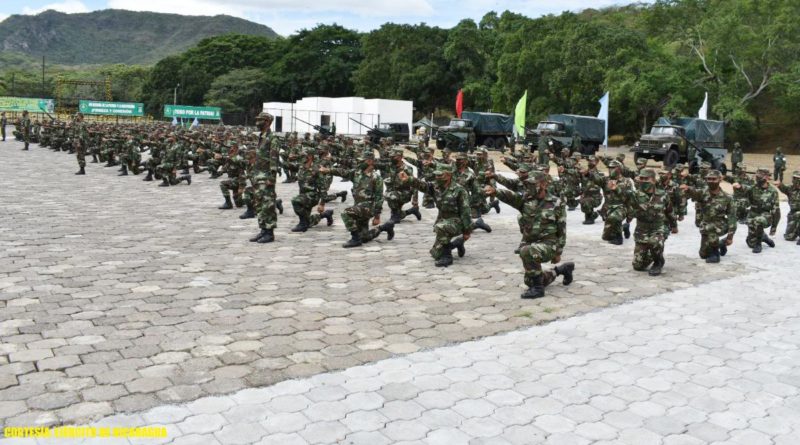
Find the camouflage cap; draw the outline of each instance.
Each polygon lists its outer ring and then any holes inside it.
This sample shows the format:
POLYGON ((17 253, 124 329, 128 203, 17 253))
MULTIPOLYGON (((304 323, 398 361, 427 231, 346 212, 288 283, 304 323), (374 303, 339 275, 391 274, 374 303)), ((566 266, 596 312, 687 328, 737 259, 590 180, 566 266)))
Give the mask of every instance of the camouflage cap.
POLYGON ((265 112, 261 112, 255 117, 256 122, 266 120, 271 122, 275 118, 270 114, 265 112))
POLYGON ((635 161, 637 166, 640 165, 646 165, 647 163, 647 159, 645 158, 639 158, 635 161))
POLYGON ((568 147, 564 147, 561 149, 561 153, 566 154, 568 154, 570 150, 568 147))
POLYGON ((528 184, 535 184, 549 180, 549 175, 541 171, 531 171, 528 178, 525 182, 528 184))
POLYGON ((595 155, 591 155, 588 157, 588 161, 591 162, 597 162, 597 157, 595 155))
POLYGON ((357 160, 361 161, 368 160, 373 160, 375 159, 373 150, 370 148, 363 150, 357 154, 357 160))
POLYGON ((770 174, 770 170, 764 167, 760 167, 756 170, 756 174, 759 175, 765 175, 769 176, 770 174))
POLYGON ((649 168, 640 171, 638 175, 639 178, 650 179, 654 179, 656 178, 656 174, 654 170, 649 168))
POLYGON ((662 169, 664 170, 660 170, 658 173, 659 176, 664 176, 671 175, 672 173, 672 171, 668 169, 662 169))
POLYGON ((439 175, 443 174, 448 173, 452 174, 454 171, 454 167, 450 164, 441 163, 437 163, 434 172, 435 175, 439 175))
POLYGON ((454 154, 453 157, 456 160, 468 160, 468 156, 466 152, 458 152, 454 154))
POLYGON ((527 173, 533 170, 533 166, 527 163, 520 163, 518 166, 517 171, 519 172, 523 172, 527 173))
POLYGON ((793 170, 792 177, 794 179, 800 179, 800 170, 795 170, 794 172, 793 170))
POLYGON ((314 147, 308 146, 304 146, 301 151, 302 155, 307 156, 312 156, 316 154, 314 147))
POLYGON ((704 161, 700 163, 700 169, 709 169, 712 167, 710 163, 705 161, 704 161))
POLYGON ((404 148, 402 147, 393 147, 390 154, 392 157, 399 156, 403 156, 404 154, 404 148))
POLYGON ((475 150, 475 154, 477 155, 488 156, 488 151, 486 147, 485 146, 481 146, 475 150))
POLYGON ((740 148, 740 144, 739 142, 735 142, 734 145, 734 147, 738 148, 739 146, 740 148))
POLYGON ((615 160, 613 160, 608 163, 608 168, 611 169, 618 168, 622 166, 622 165, 619 161, 615 160))
POLYGON ((714 169, 710 170, 709 170, 705 177, 705 179, 721 179, 721 175, 720 171, 714 169))
POLYGON ((625 157, 625 154, 623 153, 618 153, 615 158, 616 159, 621 162, 624 161, 625 157))
POLYGON ((575 152, 572 154, 572 158, 579 159, 581 158, 581 154, 579 152, 575 152))
POLYGON ((672 170, 681 171, 684 169, 685 169, 685 165, 680 163, 676 163, 672 170))

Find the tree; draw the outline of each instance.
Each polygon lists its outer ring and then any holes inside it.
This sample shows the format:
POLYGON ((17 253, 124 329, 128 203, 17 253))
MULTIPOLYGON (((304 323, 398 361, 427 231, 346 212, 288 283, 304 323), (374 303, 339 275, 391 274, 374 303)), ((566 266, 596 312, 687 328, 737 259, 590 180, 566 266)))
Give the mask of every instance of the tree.
POLYGON ((270 87, 262 69, 258 68, 241 68, 229 72, 216 78, 211 85, 204 99, 205 104, 220 107, 227 112, 243 113, 252 118, 261 111, 263 100, 270 87))

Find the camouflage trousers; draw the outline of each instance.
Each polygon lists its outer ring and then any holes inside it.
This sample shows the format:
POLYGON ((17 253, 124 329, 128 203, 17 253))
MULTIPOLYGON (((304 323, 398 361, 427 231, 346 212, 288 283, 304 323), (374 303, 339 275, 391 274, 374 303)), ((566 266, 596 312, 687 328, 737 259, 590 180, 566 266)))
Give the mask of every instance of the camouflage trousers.
POLYGON ((734 199, 734 203, 737 219, 737 220, 741 221, 746 220, 748 211, 749 203, 749 199, 745 198, 734 199))
POLYGON ((605 212, 605 218, 604 227, 602 235, 602 240, 608 241, 610 240, 622 238, 622 225, 626 218, 626 208, 622 205, 614 205, 607 208, 605 212))
POLYGON ((528 243, 524 242, 521 246, 519 255, 523 263, 524 271, 524 282, 528 287, 532 287, 535 277, 542 276, 543 285, 546 286, 555 281, 556 275, 554 271, 542 271, 542 264, 551 261, 557 255, 557 248, 556 244, 551 242, 537 243, 528 243))
POLYGON ((370 221, 374 216, 373 212, 370 206, 362 204, 358 204, 344 209, 342 216, 342 220, 346 228, 350 232, 357 232, 362 242, 366 242, 371 240, 378 236, 380 232, 377 228, 369 228, 370 221))
POLYGON ((787 225, 784 237, 785 240, 792 241, 796 240, 799 235, 800 237, 800 209, 790 209, 790 210, 787 216, 787 225))
MULTIPOLYGON (((145 163, 147 170, 155 174, 157 174, 157 178, 160 179, 160 172, 158 172, 158 168, 161 163, 161 158, 155 158, 151 157, 145 163)), ((105 161, 104 156, 101 155, 100 159, 101 163, 105 161)))
POLYGON ((319 196, 315 193, 302 193, 292 198, 291 202, 295 213, 299 217, 301 222, 306 221, 307 225, 310 227, 314 226, 319 223, 321 217, 319 213, 311 211, 319 204, 319 196))
POLYGON ((705 259, 720 246, 720 242, 725 243, 720 238, 727 235, 728 231, 724 221, 719 223, 704 223, 700 228, 701 239, 700 246, 699 255, 701 259, 705 259))
POLYGON ((404 189, 399 190, 387 190, 384 196, 384 199, 392 213, 401 212, 404 205, 412 201, 415 196, 416 190, 404 189))
POLYGON ((84 168, 86 165, 85 155, 86 153, 84 144, 77 141, 73 145, 76 151, 76 156, 78 164, 80 168, 84 168))
POLYGON ((746 241, 747 245, 752 248, 763 240, 765 233, 765 229, 771 226, 772 222, 772 214, 770 213, 754 214, 752 213, 748 215, 747 223, 748 231, 746 241))
POLYGON ((700 228, 702 224, 702 219, 703 209, 702 205, 698 202, 695 202, 695 223, 696 227, 700 228))
POLYGON ((648 266, 659 258, 663 257, 665 235, 662 231, 658 231, 649 233, 641 233, 637 230, 635 237, 634 259, 632 263, 634 270, 641 271, 646 270, 648 266))
POLYGON ((30 136, 27 134, 23 133, 24 149, 27 150, 29 149, 30 140, 30 136))
POLYGON ((172 164, 168 163, 161 163, 156 168, 156 173, 162 178, 166 178, 168 183, 173 184, 177 182, 177 177, 175 168, 172 164))
POLYGON ((452 238, 462 235, 465 230, 459 218, 448 218, 436 222, 434 225, 435 240, 434 244, 430 250, 430 253, 434 259, 439 259, 443 254, 448 244, 451 242, 452 238))
POLYGON ((580 203, 581 211, 586 215, 587 219, 595 220, 599 214, 594 210, 602 204, 602 195, 599 189, 595 191, 584 192, 580 199, 580 203))
POLYGON ((276 196, 274 184, 263 181, 259 181, 254 186, 254 198, 257 218, 260 229, 275 229, 277 226, 276 196))
POLYGON ((140 171, 139 167, 141 162, 141 154, 137 151, 133 151, 129 152, 123 152, 120 156, 120 162, 125 165, 127 165, 128 169, 134 174, 139 175, 140 171))
POLYGON ((242 207, 244 204, 243 198, 244 190, 240 187, 240 183, 233 179, 227 179, 219 182, 219 187, 223 196, 226 200, 230 199, 230 196, 232 192, 234 204, 238 207, 242 207))
POLYGON ((206 163, 207 170, 213 175, 214 175, 218 174, 218 170, 220 166, 220 162, 212 157, 207 160, 206 163))
POLYGON ((570 209, 576 208, 579 204, 578 198, 580 197, 579 187, 577 187, 573 184, 567 183, 566 184, 563 190, 563 194, 566 201, 567 205, 570 209))

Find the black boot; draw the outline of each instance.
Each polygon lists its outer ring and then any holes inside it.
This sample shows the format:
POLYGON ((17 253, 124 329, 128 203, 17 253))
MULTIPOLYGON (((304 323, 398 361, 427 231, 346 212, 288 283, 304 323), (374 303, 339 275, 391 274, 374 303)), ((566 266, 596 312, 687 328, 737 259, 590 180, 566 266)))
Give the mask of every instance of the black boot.
POLYGON ((327 226, 331 226, 333 223, 333 213, 334 213, 332 209, 330 209, 325 211, 320 215, 321 217, 326 219, 327 221, 327 226))
POLYGON ((78 172, 75 173, 75 175, 85 175, 85 169, 84 167, 80 167, 78 172))
POLYGON ((360 237, 359 232, 355 231, 351 231, 351 239, 346 242, 343 246, 344 248, 348 248, 357 247, 362 245, 362 241, 360 237))
POLYGON ((719 263, 720 261, 720 255, 719 248, 715 248, 717 249, 714 249, 710 252, 705 260, 706 263, 719 263))
POLYGON ((656 258, 648 272, 649 276, 657 276, 661 274, 665 261, 663 255, 656 258))
POLYGON ((453 247, 457 250, 458 257, 462 258, 465 254, 465 242, 463 238, 464 237, 458 237, 454 239, 453 240, 450 244, 453 247))
POLYGON ((121 172, 117 175, 120 176, 127 176, 128 174, 128 169, 126 164, 123 164, 121 170, 121 172))
POLYGON ((492 206, 499 215, 500 212, 500 201, 496 199, 490 203, 491 208, 492 206))
POLYGON ((245 212, 238 217, 241 219, 247 219, 254 218, 255 216, 255 212, 252 206, 253 205, 247 204, 247 208, 245 212))
POLYGON ((757 254, 762 252, 762 246, 760 241, 758 242, 756 242, 752 248, 752 252, 757 254))
POLYGON ((182 175, 189 175, 189 170, 187 166, 186 168, 184 168, 181 172, 182 175))
POLYGON ((630 224, 628 223, 624 223, 622 227, 623 229, 623 234, 625 239, 629 239, 631 234, 630 231, 630 224))
POLYGON ((434 202, 430 202, 428 203, 423 205, 425 208, 430 209, 436 208, 436 206, 434 202))
POLYGON ((229 196, 225 196, 225 201, 223 205, 217 208, 223 210, 232 209, 233 207, 231 200, 231 199, 229 196))
POLYGON ((727 253, 728 248, 727 250, 726 238, 722 238, 718 241, 719 255, 724 257, 727 253))
POLYGON ((563 275, 562 284, 565 285, 569 285, 573 280, 573 273, 575 266, 573 262, 568 262, 554 268, 554 272, 556 273, 556 276, 563 275))
POLYGON ((617 235, 617 236, 613 238, 608 241, 610 244, 617 245, 622 245, 623 243, 623 239, 621 236, 617 235))
POLYGON ((152 170, 148 170, 148 173, 144 179, 143 177, 143 181, 152 181, 153 179, 153 174, 152 170))
POLYGON ((800 240, 799 238, 796 244, 799 245, 800 245, 800 240))
POLYGON ((185 180, 187 184, 187 185, 191 185, 191 175, 187 174, 180 178, 180 180, 185 180))
POLYGON ((475 227, 479 229, 481 229, 487 232, 487 233, 491 233, 492 231, 491 227, 482 220, 482 218, 478 218, 475 222, 475 227))
POLYGON ((308 222, 302 217, 300 217, 300 219, 297 225, 290 229, 292 233, 293 232, 303 232, 307 231, 308 227, 308 222))
POLYGON ((387 234, 387 240, 391 240, 393 239, 395 235, 394 228, 394 223, 390 222, 385 223, 378 226, 379 231, 388 233, 387 234))
POLYGON ((280 212, 278 213, 282 215, 284 213, 284 209, 282 203, 282 199, 277 199, 275 203, 276 209, 280 212))
POLYGON ((520 243, 516 249, 514 250, 514 254, 515 254, 519 255, 521 251, 521 248, 525 246, 527 244, 523 243, 520 243))
POLYGON ((265 229, 264 231, 264 235, 259 238, 256 242, 259 243, 269 243, 274 241, 274 234, 272 229, 265 229))
POLYGON ((541 274, 537 276, 532 278, 529 287, 525 292, 521 294, 521 298, 526 299, 534 299, 544 297, 545 293, 544 292, 543 278, 541 274))
POLYGON ((346 191, 342 191, 336 194, 341 198, 341 202, 343 203, 346 201, 348 192, 346 191))
POLYGON ((91 164, 92 163, 98 163, 98 160, 97 155, 93 155, 92 158, 91 164))
POLYGON ((416 206, 412 206, 411 208, 406 210, 405 213, 406 217, 408 215, 414 215, 418 221, 421 220, 421 214, 418 207, 416 206))
POLYGON ((441 257, 435 261, 435 267, 447 267, 453 264, 453 259, 451 251, 453 247, 449 242, 448 245, 445 246, 441 257))
POLYGON ((158 187, 166 187, 170 186, 170 182, 169 184, 167 177, 163 177, 162 179, 162 183, 158 185, 160 186, 158 187))
POLYGON ((257 242, 260 238, 264 236, 269 232, 268 229, 261 229, 261 230, 258 234, 248 240, 251 242, 257 242))
POLYGON ((595 218, 592 218, 590 214, 586 214, 585 220, 584 220, 582 224, 587 225, 591 225, 595 223, 595 218))
POLYGON ((762 238, 764 243, 768 245, 769 247, 774 248, 775 246, 775 245, 774 241, 765 234, 764 234, 762 238))
POLYGON ((399 212, 392 210, 391 213, 389 222, 391 222, 395 224, 399 223, 404 217, 399 212))

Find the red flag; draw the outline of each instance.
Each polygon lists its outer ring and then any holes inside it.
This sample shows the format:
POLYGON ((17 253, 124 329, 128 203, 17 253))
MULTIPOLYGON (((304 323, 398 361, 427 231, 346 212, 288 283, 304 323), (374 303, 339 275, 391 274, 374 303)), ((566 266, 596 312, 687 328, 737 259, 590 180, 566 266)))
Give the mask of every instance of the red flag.
POLYGON ((462 113, 463 109, 463 92, 460 88, 457 94, 455 107, 456 113, 458 118, 461 118, 462 113))

